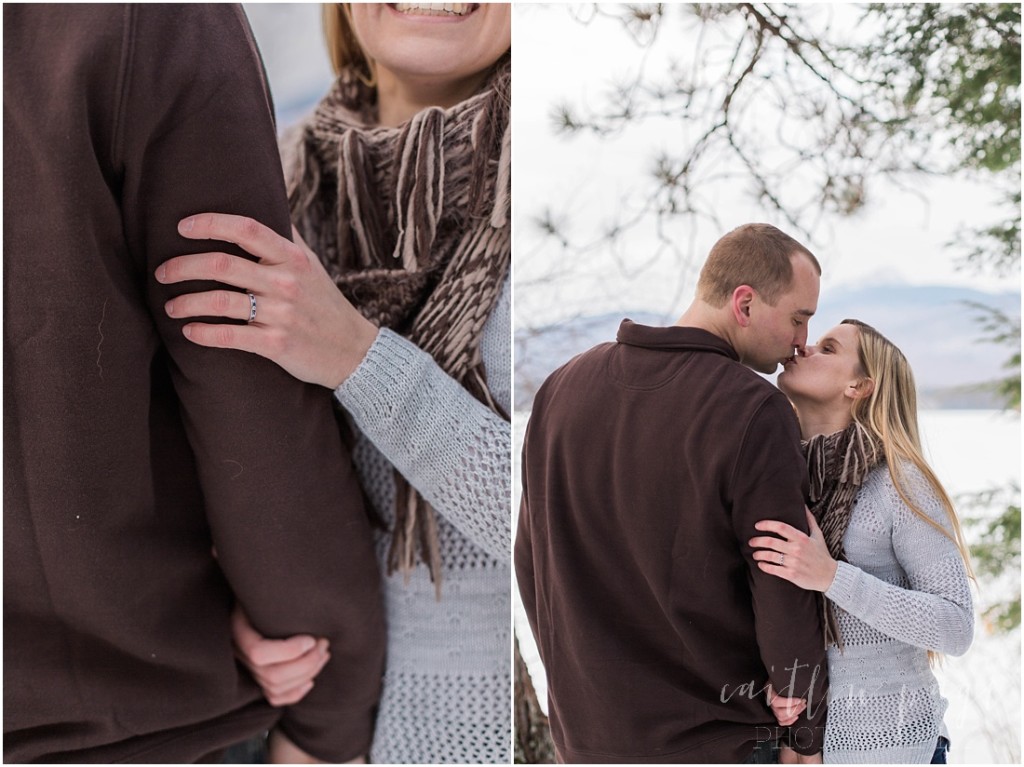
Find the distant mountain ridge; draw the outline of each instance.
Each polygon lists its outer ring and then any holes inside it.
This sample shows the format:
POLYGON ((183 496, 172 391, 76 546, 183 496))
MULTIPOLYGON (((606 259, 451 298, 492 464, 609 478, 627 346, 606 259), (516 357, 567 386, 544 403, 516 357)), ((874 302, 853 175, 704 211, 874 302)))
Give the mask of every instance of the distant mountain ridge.
MULTIPOLYGON (((982 340, 983 331, 967 301, 994 307, 1011 316, 1020 317, 1020 291, 990 293, 971 289, 946 286, 887 285, 841 288, 822 291, 817 314, 809 326, 812 340, 845 318, 857 318, 875 327, 902 349, 915 371, 921 408, 997 408, 1001 406, 988 384, 1006 374, 1003 366, 1010 356, 1009 348, 982 340)), ((528 409, 537 388, 555 368, 598 343, 614 340, 620 321, 627 317, 640 324, 667 325, 677 319, 643 311, 623 311, 584 316, 565 323, 515 331, 515 409, 528 409)))

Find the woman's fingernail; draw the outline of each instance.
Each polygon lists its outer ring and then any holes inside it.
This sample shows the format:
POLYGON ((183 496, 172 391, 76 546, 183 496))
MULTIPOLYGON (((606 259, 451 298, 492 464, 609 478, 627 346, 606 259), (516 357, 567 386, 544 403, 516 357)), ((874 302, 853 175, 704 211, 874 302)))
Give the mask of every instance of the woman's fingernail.
POLYGON ((308 638, 304 638, 300 644, 300 649, 303 654, 308 652, 316 647, 316 640, 310 637, 308 638))
POLYGON ((189 217, 179 222, 178 229, 180 233, 184 233, 189 232, 193 229, 195 218, 193 215, 193 217, 189 217))
POLYGON ((186 325, 183 329, 183 333, 185 337, 190 339, 192 334, 192 329, 190 325, 186 325))
POLYGON ((157 269, 155 273, 156 279, 161 282, 164 280, 166 273, 166 269, 164 265, 160 265, 157 269))
POLYGON ((168 301, 165 305, 165 312, 170 316, 174 316, 174 305, 173 301, 168 301))

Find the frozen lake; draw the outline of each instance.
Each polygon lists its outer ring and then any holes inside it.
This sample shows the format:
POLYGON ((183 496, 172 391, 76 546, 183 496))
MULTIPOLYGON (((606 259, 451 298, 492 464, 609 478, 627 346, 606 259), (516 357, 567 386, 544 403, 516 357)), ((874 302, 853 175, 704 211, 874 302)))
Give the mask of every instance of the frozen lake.
MULTIPOLYGON (((962 658, 947 658, 936 672, 943 694, 950 702, 945 721, 954 741, 949 761, 956 763, 1011 763, 1020 761, 1021 681, 1020 631, 1009 636, 989 634, 978 617, 974 645, 962 658)), ((1012 481, 1019 485, 1021 461, 1020 420, 1018 416, 997 411, 934 410, 921 412, 922 438, 929 461, 952 496, 980 491, 1012 481)), ((516 633, 542 703, 546 708, 546 685, 534 642, 516 591, 515 598, 516 633)), ((515 477, 520 477, 519 457, 528 413, 517 413, 514 421, 515 477)), ((975 591, 976 602, 986 600, 988 590, 979 594, 975 591)), ((520 491, 517 485, 514 509, 517 515, 520 491)))

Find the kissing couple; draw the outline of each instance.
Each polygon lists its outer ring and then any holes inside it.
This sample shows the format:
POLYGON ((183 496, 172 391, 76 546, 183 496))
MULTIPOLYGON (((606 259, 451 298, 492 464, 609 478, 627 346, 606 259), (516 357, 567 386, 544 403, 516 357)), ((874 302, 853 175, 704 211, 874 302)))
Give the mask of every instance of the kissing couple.
POLYGON ((715 243, 700 273, 695 300, 672 327, 650 327, 623 320, 616 341, 600 344, 554 371, 537 393, 524 440, 522 501, 514 553, 518 585, 547 675, 552 739, 560 762, 663 762, 760 763, 871 762, 944 763, 950 740, 943 718, 946 706, 930 666, 939 653, 966 653, 974 633, 969 562, 953 504, 921 453, 914 377, 904 354, 879 331, 859 320, 846 320, 808 344, 808 325, 817 308, 821 267, 812 252, 772 225, 747 223, 715 243), (765 379, 782 365, 777 388, 765 379))

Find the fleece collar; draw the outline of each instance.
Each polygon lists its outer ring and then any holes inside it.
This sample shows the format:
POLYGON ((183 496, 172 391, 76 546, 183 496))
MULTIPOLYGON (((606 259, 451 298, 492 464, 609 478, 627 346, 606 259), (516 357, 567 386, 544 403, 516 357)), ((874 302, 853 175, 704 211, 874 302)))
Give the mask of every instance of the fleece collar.
POLYGON ((624 319, 620 325, 617 336, 617 343, 646 348, 668 350, 709 352, 721 354, 737 361, 739 357, 731 345, 719 337, 703 329, 677 326, 655 327, 638 324, 629 319, 624 319))

